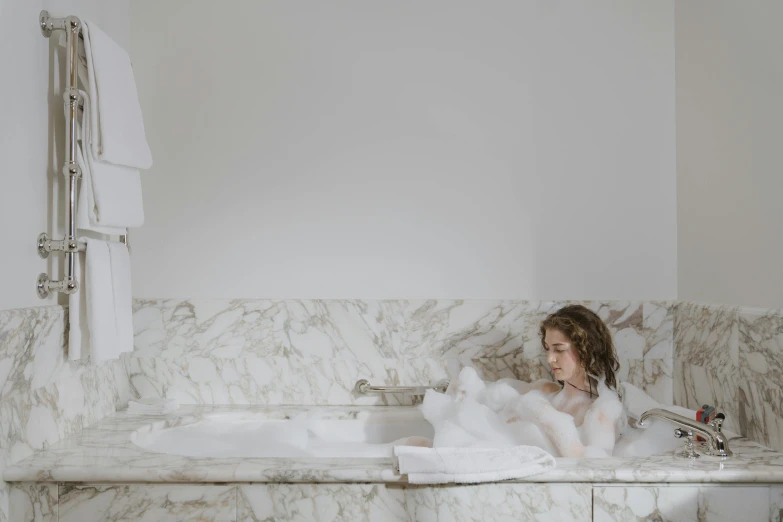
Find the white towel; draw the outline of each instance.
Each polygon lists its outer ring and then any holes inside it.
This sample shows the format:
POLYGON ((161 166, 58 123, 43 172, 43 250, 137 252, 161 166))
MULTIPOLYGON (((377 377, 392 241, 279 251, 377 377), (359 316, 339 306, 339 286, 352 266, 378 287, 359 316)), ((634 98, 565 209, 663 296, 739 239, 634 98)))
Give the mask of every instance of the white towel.
POLYGON ((92 110, 89 103, 89 96, 84 91, 80 91, 86 99, 80 134, 82 147, 77 150, 77 160, 82 170, 82 176, 77 213, 77 227, 83 229, 111 235, 122 235, 126 233, 126 227, 140 227, 144 221, 143 205, 140 172, 135 169, 99 161, 93 158, 89 151, 89 144, 94 138, 90 120, 92 110))
POLYGON ((127 245, 116 242, 108 242, 112 274, 112 283, 116 326, 117 346, 117 353, 132 352, 134 337, 132 318, 132 300, 130 259, 127 245))
POLYGON ((394 453, 400 474, 407 474, 409 483, 417 484, 470 483, 489 482, 529 476, 541 473, 555 468, 556 464, 554 457, 542 449, 534 446, 488 447, 475 448, 427 448, 415 446, 394 446, 394 453))
POLYGON ((130 58, 125 50, 104 33, 98 26, 89 20, 85 20, 82 30, 87 68, 91 110, 90 121, 94 135, 91 145, 93 158, 100 161, 140 169, 148 169, 152 163, 151 153, 145 135, 143 120, 130 58))
MULTIPOLYGON (((133 339, 130 282, 130 267, 127 248, 121 244, 86 238, 87 245, 86 254, 85 280, 80 291, 86 293, 87 320, 89 335, 89 355, 93 363, 111 359, 117 359, 121 353, 133 350, 133 339)), ((81 357, 85 355, 82 350, 81 357)))
POLYGON ((86 293, 84 290, 85 279, 85 271, 84 252, 80 252, 75 255, 74 263, 75 265, 75 273, 81 288, 75 293, 69 295, 69 325, 68 356, 69 360, 76 361, 89 354, 89 341, 90 337, 87 320, 86 293))
POLYGON ((169 413, 178 409, 178 402, 174 399, 165 399, 150 397, 145 397, 143 398, 129 401, 127 411, 129 414, 152 415, 164 415, 169 413))

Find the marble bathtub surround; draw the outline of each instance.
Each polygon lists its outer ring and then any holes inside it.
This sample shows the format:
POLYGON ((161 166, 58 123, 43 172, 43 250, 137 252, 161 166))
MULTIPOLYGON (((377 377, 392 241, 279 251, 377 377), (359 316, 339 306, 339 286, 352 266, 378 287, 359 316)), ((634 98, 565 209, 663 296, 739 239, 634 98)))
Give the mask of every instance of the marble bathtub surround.
POLYGON ((728 417, 727 428, 783 452, 783 326, 783 310, 762 310, 682 302, 677 305, 675 314, 674 395, 675 404, 694 409, 705 403, 715 405, 724 410, 728 417))
MULTIPOLYGON (((9 465, 51 445, 63 438, 112 413, 125 404, 130 397, 130 387, 124 362, 112 361, 93 366, 67 361, 65 344, 67 319, 67 309, 59 306, 44 307, 0 311, 0 474, 9 465)), ((0 480, 0 522, 8 521, 9 492, 8 485, 0 480)), ((46 501, 37 506, 39 514, 46 512, 46 501)))
POLYGON ((783 451, 783 310, 772 311, 754 310, 740 310, 738 317, 739 357, 739 377, 738 390, 740 423, 746 436, 772 447, 783 451))
POLYGON ((461 487, 417 488, 391 488, 375 484, 348 484, 344 485, 318 484, 305 486, 294 484, 272 484, 268 485, 243 485, 238 488, 237 520, 252 522, 273 520, 282 522, 304 520, 341 520, 361 522, 443 522, 459 520, 489 520, 591 521, 592 487, 582 484, 498 484, 461 487))
POLYGON ((743 486, 728 488, 702 487, 597 487, 593 489, 593 522, 623 522, 656 520, 687 521, 699 522, 704 521, 759 521, 775 520, 771 516, 774 509, 775 488, 752 486, 743 486))
POLYGON ((6 519, 13 521, 58 522, 58 506, 59 502, 58 493, 58 485, 51 483, 19 483, 10 485, 9 504, 6 519))
MULTIPOLYGON (((138 395, 175 396, 180 402, 252 404, 256 403, 367 404, 380 403, 384 399, 353 396, 353 386, 359 378, 389 385, 432 383, 455 375, 465 364, 479 368, 488 379, 496 375, 521 378, 549 376, 538 334, 539 323, 545 316, 568 302, 421 300, 136 300, 134 304, 135 346, 129 369, 134 390, 138 395)), ((619 377, 651 392, 659 402, 672 403, 672 359, 673 303, 658 302, 611 302, 583 302, 605 320, 614 334, 622 366, 619 377)), ((389 404, 400 400, 388 397, 389 404)))
POLYGON ((650 520, 669 520, 703 522, 759 522, 780 521, 778 498, 782 490, 774 485, 729 485, 720 487, 635 485, 596 486, 589 484, 522 484, 506 483, 474 486, 418 487, 377 484, 235 484, 225 485, 71 484, 52 485, 39 500, 29 496, 27 492, 40 486, 18 483, 12 491, 12 508, 17 519, 44 522, 68 521, 115 522, 122 520, 143 520, 147 522, 167 522, 173 520, 195 520, 257 522, 435 522, 520 520, 590 522, 618 522, 650 520))
MULTIPOLYGON (((292 417, 310 408, 291 406, 204 406, 182 407, 164 418, 137 416, 119 412, 9 467, 4 474, 5 480, 15 482, 160 483, 309 482, 337 483, 352 482, 407 484, 405 478, 394 472, 391 455, 387 458, 223 458, 191 457, 151 452, 135 445, 132 441, 134 431, 195 422, 207 415, 227 412, 250 411, 262 414, 292 417)), ((783 455, 744 439, 733 439, 730 445, 736 456, 723 462, 705 458, 694 461, 665 455, 642 458, 574 459, 557 459, 557 469, 513 481, 517 483, 567 483, 590 482, 613 483, 727 483, 736 482, 759 483, 783 483, 783 455)), ((330 411, 332 415, 354 416, 370 414, 379 407, 357 407, 321 406, 319 411, 330 411)))
MULTIPOLYGON (((210 300, 136 299, 134 303, 135 357, 213 356, 220 359, 256 356, 271 356, 359 360, 374 358, 422 358, 473 359, 511 355, 521 351, 531 359, 542 353, 538 332, 540 322, 551 312, 574 301, 550 302, 473 300, 210 300)), ((586 302, 581 303, 595 311, 609 326, 615 336, 619 354, 628 359, 643 359, 646 354, 653 359, 670 359, 673 325, 672 302, 586 302)))
POLYGON ((0 401, 16 393, 25 393, 53 382, 68 365, 65 353, 66 341, 65 337, 66 309, 58 306, 41 307, 0 311, 0 401))
POLYGON ((227 485, 211 486, 175 485, 164 488, 140 485, 64 485, 59 488, 58 522, 109 521, 128 521, 132 520, 169 521, 201 520, 213 522, 232 522, 236 520, 236 487, 227 485))

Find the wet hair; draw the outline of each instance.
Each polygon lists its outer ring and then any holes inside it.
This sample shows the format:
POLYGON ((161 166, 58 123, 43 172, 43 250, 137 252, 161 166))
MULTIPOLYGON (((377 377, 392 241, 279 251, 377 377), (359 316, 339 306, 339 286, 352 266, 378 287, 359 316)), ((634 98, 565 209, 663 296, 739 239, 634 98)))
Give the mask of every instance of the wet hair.
POLYGON ((551 314, 541 323, 540 334, 542 345, 546 349, 544 339, 548 329, 558 330, 568 337, 577 352, 579 358, 587 373, 599 377, 605 377, 606 386, 615 390, 617 385, 615 372, 619 369, 619 363, 611 334, 607 326, 596 313, 581 305, 569 305, 551 314))

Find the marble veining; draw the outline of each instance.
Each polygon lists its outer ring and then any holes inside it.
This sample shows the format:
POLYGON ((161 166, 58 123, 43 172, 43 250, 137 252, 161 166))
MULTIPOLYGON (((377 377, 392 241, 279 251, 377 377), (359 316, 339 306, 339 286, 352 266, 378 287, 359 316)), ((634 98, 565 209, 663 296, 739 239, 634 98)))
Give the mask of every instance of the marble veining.
POLYGON ((739 336, 739 398, 740 420, 745 435, 777 449, 783 450, 783 311, 778 310, 763 312, 741 311, 738 324, 739 336))
POLYGON ((779 485, 770 487, 770 515, 769 520, 772 522, 783 522, 783 486, 779 485))
POLYGON ((53 382, 68 364, 65 352, 65 327, 67 320, 66 308, 58 306, 41 307, 0 311, 0 401, 16 393, 25 393, 53 382))
POLYGON ((479 485, 463 487, 421 488, 405 488, 407 508, 412 520, 419 522, 478 521, 491 521, 533 520, 557 522, 561 521, 588 522, 592 520, 592 487, 587 484, 519 484, 500 483, 488 485, 479 485))
POLYGON ((145 300, 136 299, 134 306, 135 356, 174 359, 184 356, 227 358, 250 357, 291 357, 308 359, 337 358, 359 361, 372 357, 385 358, 399 357, 402 353, 403 315, 404 301, 316 300, 217 300, 202 299, 178 300, 173 299, 145 300))
POLYGON ((405 501, 406 493, 402 488, 390 488, 383 484, 270 484, 268 485, 239 485, 237 493, 237 521, 246 522, 292 522, 312 520, 329 521, 374 522, 408 522, 412 520, 408 514, 405 501))
POLYGON ((686 407, 690 409, 698 409, 704 404, 716 405, 726 416, 725 428, 738 433, 742 433, 741 418, 740 414, 738 381, 739 377, 736 373, 719 373, 709 368, 693 365, 675 359, 674 374, 678 377, 674 392, 674 404, 686 407))
MULTIPOLYGON (((546 302, 477 300, 136 300, 134 304, 135 350, 128 367, 135 394, 177 398, 184 403, 382 404, 383 399, 352 396, 353 383, 361 377, 386 385, 432 383, 456 375, 463 365, 472 365, 489 374, 526 379, 550 377, 538 334, 539 323, 546 315, 569 302, 546 302)), ((620 378, 648 390, 661 402, 671 403, 673 303, 664 302, 583 301, 608 324, 613 333, 621 362, 620 378)), ((387 403, 401 403, 399 398, 389 397, 387 403)))
MULTIPOLYGON (((0 474, 8 465, 23 459, 115 411, 117 406, 126 404, 131 395, 127 373, 123 361, 109 361, 96 366, 68 361, 65 343, 66 335, 67 313, 65 307, 52 306, 0 311, 0 474)), ((0 522, 7 522, 10 503, 21 498, 22 491, 11 492, 6 482, 0 482, 0 522)), ((43 519, 47 518, 46 500, 31 507, 43 519)))
POLYGON ((674 404, 697 410, 704 404, 709 404, 717 407, 727 415, 726 428, 746 435, 740 420, 739 391, 738 385, 739 375, 739 349, 737 319, 738 309, 734 307, 706 305, 681 301, 676 308, 674 338, 676 348, 674 358, 674 384, 673 388, 674 404))
POLYGON ((658 520, 685 522, 732 522, 740 520, 748 522, 767 522, 770 512, 770 487, 739 487, 723 488, 691 486, 667 487, 624 487, 611 486, 593 488, 594 515, 593 520, 597 522, 616 522, 658 520))
POLYGON ((412 397, 393 395, 358 395, 354 393, 354 385, 361 377, 377 383, 393 385, 407 385, 421 383, 436 383, 447 377, 446 361, 432 358, 408 359, 371 359, 361 362, 339 359, 319 359, 311 360, 280 357, 255 357, 224 359, 194 357, 181 360, 170 360, 159 358, 142 359, 137 357, 130 360, 130 379, 134 392, 141 397, 146 395, 173 398, 184 404, 410 404, 412 397))
POLYGON ((677 347, 676 358, 684 362, 701 367, 707 367, 718 370, 723 368, 727 372, 737 371, 739 354, 737 324, 737 315, 738 311, 737 307, 704 305, 690 302, 681 302, 677 308, 674 332, 674 341, 677 347))
POLYGON ((136 485, 77 485, 59 487, 59 522, 113 522, 142 520, 152 522, 195 520, 222 522, 233 522, 236 518, 236 488, 232 486, 170 485, 164 488, 154 486, 136 485))
MULTIPOLYGON (((393 473, 391 458, 355 459, 247 459, 188 457, 150 452, 135 446, 130 439, 132 432, 161 419, 156 417, 134 416, 119 412, 51 446, 47 449, 9 467, 5 472, 5 480, 16 482, 36 481, 95 482, 334 482, 407 483, 404 477, 393 473)), ((605 482, 683 483, 687 482, 716 483, 742 482, 783 483, 783 455, 743 439, 735 439, 730 443, 737 456, 722 463, 703 458, 695 462, 666 455, 643 458, 575 459, 559 459, 557 468, 546 473, 525 478, 516 482, 550 483, 605 482)), ((197 406, 184 407, 168 416, 166 422, 178 422, 183 418, 192 421, 203 415, 226 411, 286 412, 291 415, 304 411, 302 407, 271 407, 251 406, 241 407, 197 406)), ((356 406, 347 411, 372 411, 376 406, 366 407, 356 406)), ((342 407, 321 406, 335 411, 342 407)))
POLYGON ((726 412, 729 421, 726 427, 778 450, 783 450, 783 339, 783 311, 750 309, 689 303, 677 304, 675 316, 674 397, 675 404, 694 409, 705 403, 716 405, 726 412))
MULTIPOLYGON (((472 359, 486 357, 502 357, 522 350, 530 359, 541 354, 538 326, 546 315, 570 302, 497 301, 487 300, 379 300, 138 300, 134 301, 135 357, 177 358, 182 356, 227 358, 280 356, 285 357, 363 360, 370 358, 414 358, 427 357, 472 359)), ((630 302, 588 302, 581 302, 598 313, 615 334, 620 355, 625 358, 640 359, 651 350, 656 358, 667 358, 666 339, 670 332, 669 304, 630 302), (643 305, 651 324, 645 327, 643 305)))
POLYGON ((48 522, 58 522, 58 485, 51 483, 14 483, 10 489, 9 510, 10 515, 9 519, 13 522, 21 521, 48 522))

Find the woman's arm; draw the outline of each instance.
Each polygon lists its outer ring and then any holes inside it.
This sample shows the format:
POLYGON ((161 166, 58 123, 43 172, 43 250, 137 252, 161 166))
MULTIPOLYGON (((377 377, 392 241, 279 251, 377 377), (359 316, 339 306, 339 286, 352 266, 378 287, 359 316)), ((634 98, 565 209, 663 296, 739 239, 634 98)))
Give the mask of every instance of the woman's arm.
POLYGON ((509 421, 530 420, 537 423, 561 456, 571 458, 594 457, 603 457, 611 455, 615 442, 615 424, 622 406, 610 401, 595 401, 585 415, 583 430, 584 442, 579 430, 575 425, 573 415, 558 411, 539 391, 533 391, 519 398, 514 407, 516 415, 509 421))

